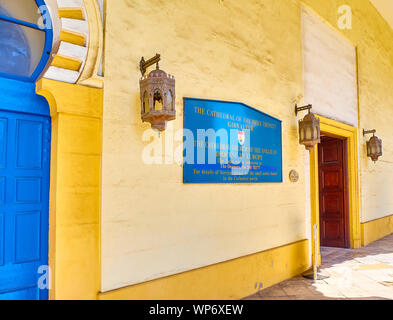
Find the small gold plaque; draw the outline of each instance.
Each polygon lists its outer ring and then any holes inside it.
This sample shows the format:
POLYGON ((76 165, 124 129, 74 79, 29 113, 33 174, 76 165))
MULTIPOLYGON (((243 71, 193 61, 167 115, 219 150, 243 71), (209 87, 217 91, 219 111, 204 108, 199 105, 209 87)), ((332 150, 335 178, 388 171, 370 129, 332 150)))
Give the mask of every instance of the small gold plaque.
POLYGON ((299 178, 299 175, 297 171, 295 170, 291 170, 289 174, 290 181, 294 183, 297 182, 298 182, 299 178))

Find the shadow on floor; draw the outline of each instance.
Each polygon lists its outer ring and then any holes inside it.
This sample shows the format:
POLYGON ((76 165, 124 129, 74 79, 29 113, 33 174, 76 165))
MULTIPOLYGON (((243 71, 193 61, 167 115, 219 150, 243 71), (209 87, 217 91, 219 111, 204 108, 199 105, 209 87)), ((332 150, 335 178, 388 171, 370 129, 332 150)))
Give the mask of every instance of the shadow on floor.
POLYGON ((393 234, 364 247, 357 249, 321 248, 322 262, 320 272, 331 277, 326 280, 313 281, 300 276, 293 278, 258 292, 244 299, 247 300, 389 300, 393 299, 393 234), (350 283, 344 283, 349 277, 350 283), (343 269, 347 274, 340 273, 343 269))

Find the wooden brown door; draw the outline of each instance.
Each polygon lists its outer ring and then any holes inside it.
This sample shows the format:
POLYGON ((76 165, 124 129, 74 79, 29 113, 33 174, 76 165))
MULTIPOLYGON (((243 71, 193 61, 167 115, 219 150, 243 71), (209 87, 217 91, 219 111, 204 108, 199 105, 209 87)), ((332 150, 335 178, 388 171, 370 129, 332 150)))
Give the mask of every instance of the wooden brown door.
POLYGON ((325 136, 321 138, 321 143, 318 147, 319 173, 320 229, 320 236, 321 246, 349 248, 348 217, 348 201, 347 178, 347 161, 346 142, 347 141, 325 136))

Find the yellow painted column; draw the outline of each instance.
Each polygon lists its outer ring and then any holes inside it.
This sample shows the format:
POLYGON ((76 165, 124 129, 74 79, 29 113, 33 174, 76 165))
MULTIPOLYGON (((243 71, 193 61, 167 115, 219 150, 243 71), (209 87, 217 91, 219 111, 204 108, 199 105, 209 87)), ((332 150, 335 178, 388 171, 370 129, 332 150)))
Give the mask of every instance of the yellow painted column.
POLYGON ((318 168, 318 145, 316 145, 313 150, 310 151, 310 185, 311 191, 310 189, 311 201, 311 213, 312 211, 311 218, 311 239, 312 261, 314 266, 315 256, 314 258, 315 247, 313 239, 314 239, 314 235, 313 226, 316 224, 318 227, 318 266, 322 265, 321 264, 320 243, 320 234, 319 211, 319 183, 318 170, 315 168, 318 168))
POLYGON ((37 93, 45 97, 50 105, 52 121, 51 181, 50 194, 49 223, 49 263, 52 273, 52 284, 50 292, 50 299, 96 299, 100 288, 99 243, 100 189, 102 134, 102 118, 103 90, 44 79, 37 83, 37 93))

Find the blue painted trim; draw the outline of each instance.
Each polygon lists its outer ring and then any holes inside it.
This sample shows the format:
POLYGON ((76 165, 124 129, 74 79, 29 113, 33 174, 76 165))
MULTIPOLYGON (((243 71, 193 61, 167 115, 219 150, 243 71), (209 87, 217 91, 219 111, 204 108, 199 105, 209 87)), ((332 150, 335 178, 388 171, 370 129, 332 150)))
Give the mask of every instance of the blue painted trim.
POLYGON ((27 82, 34 82, 31 78, 27 77, 24 77, 16 75, 1 73, 0 71, 0 78, 6 78, 20 81, 27 82))
MULTIPOLYGON (((46 38, 45 42, 44 51, 40 61, 36 69, 33 73, 31 77, 31 78, 34 82, 40 75, 44 69, 50 57, 51 52, 53 44, 53 24, 52 20, 46 22, 47 26, 49 24, 50 28, 45 28, 46 34, 46 38)), ((36 0, 37 5, 40 9, 42 16, 44 13, 41 6, 46 6, 44 0, 36 0)), ((50 20, 50 15, 47 11, 45 17, 49 18, 50 20)))
MULTIPOLYGON (((219 100, 207 99, 193 98, 187 97, 183 97, 183 100, 185 101, 187 100, 212 102, 225 103, 240 105, 242 105, 252 110, 260 113, 264 115, 282 123, 282 120, 281 120, 263 112, 244 103, 240 102, 231 101, 219 100)), ((184 103, 183 104, 183 109, 184 107, 184 103)))
POLYGON ((34 82, 25 82, 7 78, 0 78, 0 98, 1 96, 0 110, 9 111, 20 112, 38 115, 46 116, 50 116, 50 110, 49 105, 45 98, 36 94, 36 87, 34 82))
MULTIPOLYGON (((40 31, 45 32, 45 44, 41 59, 38 64, 36 68, 32 73, 30 77, 25 77, 9 74, 5 74, 0 72, 0 77, 6 78, 13 79, 25 82, 35 82, 41 74, 45 68, 50 56, 53 44, 53 24, 52 20, 48 21, 45 23, 51 27, 43 29, 37 25, 28 22, 13 18, 2 15, 0 15, 0 19, 8 22, 24 26, 35 29, 40 31)), ((47 7, 44 0, 35 0, 36 3, 41 12, 43 17, 45 13, 45 18, 51 19, 49 13, 47 12, 43 12, 43 6, 47 7)))
POLYGON ((6 16, 0 14, 0 20, 6 21, 9 22, 16 24, 22 25, 27 27, 39 30, 43 30, 39 26, 26 21, 21 20, 14 18, 6 16))

